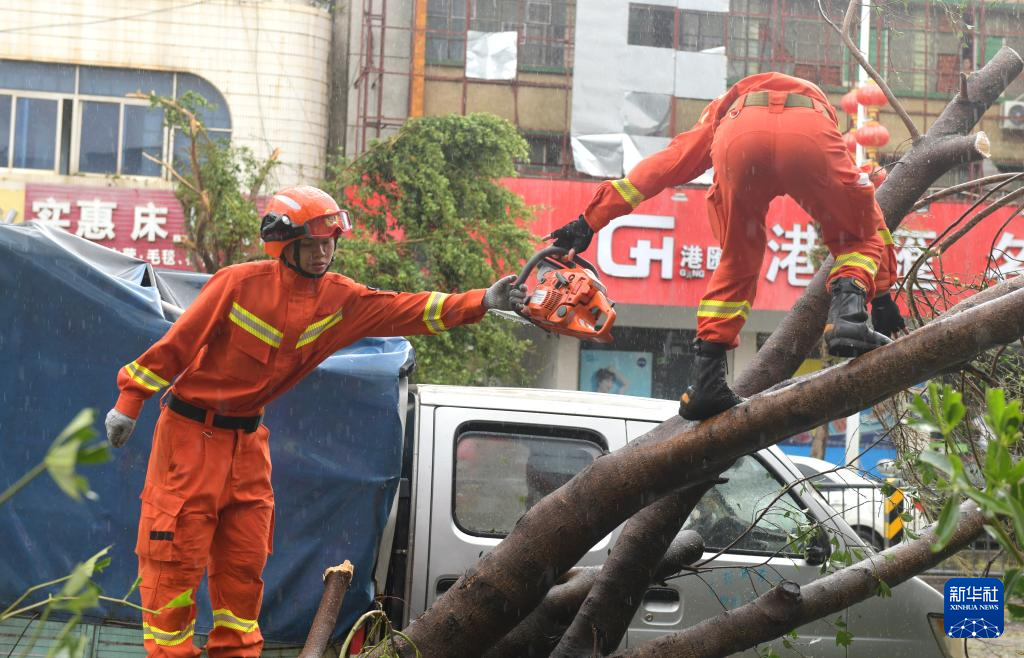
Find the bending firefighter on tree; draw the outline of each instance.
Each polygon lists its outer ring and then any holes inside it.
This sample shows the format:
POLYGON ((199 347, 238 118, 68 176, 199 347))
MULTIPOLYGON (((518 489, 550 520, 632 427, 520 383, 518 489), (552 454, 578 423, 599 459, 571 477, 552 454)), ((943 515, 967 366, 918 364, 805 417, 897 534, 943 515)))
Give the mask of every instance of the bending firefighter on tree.
MULTIPOLYGON (((262 572, 273 545, 274 508, 267 426, 260 423, 266 405, 284 393, 335 351, 367 336, 433 334, 480 320, 488 308, 510 310, 523 300, 510 275, 487 288, 454 295, 440 292, 402 293, 376 290, 329 271, 339 235, 348 228, 348 216, 328 194, 314 187, 302 186, 279 191, 270 201, 260 229, 265 251, 275 259, 224 267, 208 281, 194 302, 155 345, 118 372, 119 399, 106 418, 107 436, 116 448, 127 442, 145 400, 170 385, 155 430, 144 488, 137 544, 142 606, 156 611, 186 589, 196 590, 206 569, 214 617, 206 649, 211 658, 259 657, 264 642, 257 622, 263 594, 262 572)), ((149 656, 196 657, 201 652, 193 643, 196 606, 143 614, 144 644, 149 656)))
POLYGON ((602 183, 582 216, 550 234, 557 246, 580 252, 588 247, 594 233, 667 187, 685 184, 713 166, 715 179, 707 195, 708 214, 714 234, 722 246, 722 257, 698 306, 695 372, 692 385, 681 396, 680 413, 685 419, 706 419, 742 402, 725 381, 726 351, 738 345, 738 335, 753 304, 766 245, 765 219, 771 200, 787 193, 820 224, 824 242, 836 260, 825 285, 832 295, 824 336, 831 355, 854 357, 885 343, 905 326, 889 291, 896 273, 892 240, 867 175, 857 169, 837 129, 836 115, 823 92, 811 82, 778 73, 763 73, 743 79, 706 107, 695 127, 675 137, 667 148, 641 161, 623 178, 602 183), (866 299, 873 300, 870 320, 866 308, 866 299))

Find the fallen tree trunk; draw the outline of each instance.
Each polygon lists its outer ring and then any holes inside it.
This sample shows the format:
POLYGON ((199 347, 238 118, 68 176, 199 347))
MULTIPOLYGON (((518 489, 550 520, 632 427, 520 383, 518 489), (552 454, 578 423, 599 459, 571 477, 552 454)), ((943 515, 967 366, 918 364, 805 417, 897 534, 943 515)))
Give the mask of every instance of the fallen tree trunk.
POLYGON ((961 506, 957 528, 951 540, 939 552, 932 552, 930 547, 937 540, 933 526, 919 538, 899 545, 813 582, 801 588, 794 583, 784 582, 752 602, 717 615, 678 633, 653 640, 633 649, 614 654, 622 658, 716 658, 730 655, 778 637, 809 622, 833 614, 876 595, 881 583, 893 587, 930 568, 970 545, 983 531, 984 515, 973 502, 969 501, 961 506))
MULTIPOLYGON (((485 654, 483 658, 542 658, 548 656, 576 615, 592 587, 602 573, 603 567, 580 567, 570 570, 568 581, 551 588, 541 603, 519 624, 485 654)), ((656 568, 653 575, 644 586, 676 574, 699 559, 705 550, 703 540, 696 532, 684 531, 677 536, 656 568)))
POLYGON ((659 562, 672 541, 702 497, 713 486, 724 481, 716 479, 672 492, 634 515, 625 525, 597 580, 572 623, 551 655, 557 658, 574 658, 578 656, 605 655, 618 647, 649 585, 653 579, 659 562))
POLYGON ((537 606, 551 585, 605 535, 648 503, 653 495, 663 494, 684 484, 709 479, 735 459, 817 425, 867 407, 991 347, 1012 342, 1024 334, 1024 290, 1018 290, 987 303, 934 322, 889 345, 776 390, 754 396, 747 402, 707 421, 682 427, 671 421, 659 425, 644 439, 599 459, 564 486, 547 496, 523 516, 505 540, 475 565, 420 618, 407 629, 410 638, 424 655, 478 656, 537 606))

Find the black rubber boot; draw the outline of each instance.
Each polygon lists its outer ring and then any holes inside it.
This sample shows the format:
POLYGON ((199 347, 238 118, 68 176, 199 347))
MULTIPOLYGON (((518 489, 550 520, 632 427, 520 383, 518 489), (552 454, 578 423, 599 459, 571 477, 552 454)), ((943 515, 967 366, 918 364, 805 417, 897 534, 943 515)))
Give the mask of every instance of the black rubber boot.
POLYGON ((854 278, 841 278, 833 281, 831 285, 831 303, 824 332, 824 336, 829 354, 841 357, 855 357, 891 342, 889 338, 873 330, 866 307, 866 292, 854 278))
POLYGON ((695 343, 694 383, 686 389, 680 399, 679 415, 688 420, 705 420, 745 401, 731 390, 726 382, 726 345, 709 342, 697 339, 695 343))

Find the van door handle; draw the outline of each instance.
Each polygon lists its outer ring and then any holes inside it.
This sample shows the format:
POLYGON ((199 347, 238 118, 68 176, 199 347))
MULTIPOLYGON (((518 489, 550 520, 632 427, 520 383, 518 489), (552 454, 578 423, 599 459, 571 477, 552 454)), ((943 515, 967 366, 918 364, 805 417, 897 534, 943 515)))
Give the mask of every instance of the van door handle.
POLYGON ((657 587, 655 588, 649 588, 645 593, 641 604, 644 611, 652 613, 668 614, 677 612, 680 608, 680 596, 678 590, 671 588, 667 588, 657 587))

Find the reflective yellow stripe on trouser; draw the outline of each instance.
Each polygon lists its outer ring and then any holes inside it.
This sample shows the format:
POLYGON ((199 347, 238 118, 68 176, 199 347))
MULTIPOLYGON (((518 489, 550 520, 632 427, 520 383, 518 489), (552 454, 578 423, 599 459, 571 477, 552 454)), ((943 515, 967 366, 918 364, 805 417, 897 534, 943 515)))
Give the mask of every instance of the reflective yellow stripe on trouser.
POLYGON ((238 631, 242 633, 250 633, 258 628, 257 620, 244 619, 237 616, 228 609, 218 609, 213 611, 214 628, 222 627, 238 631))
POLYGON ((611 185, 632 208, 636 208, 645 198, 643 195, 628 178, 623 178, 611 181, 611 185))
POLYGON ((168 381, 162 378, 152 371, 139 364, 136 360, 124 366, 127 373, 131 379, 145 388, 155 392, 168 385, 168 381))
POLYGON ((834 265, 830 272, 830 277, 844 267, 851 267, 863 269, 869 273, 873 279, 879 267, 877 262, 869 257, 858 252, 849 252, 851 253, 842 254, 835 259, 834 265))
POLYGON ((432 292, 428 298, 427 302, 424 309, 423 320, 426 327, 432 334, 437 334, 447 330, 442 320, 442 314, 444 302, 449 295, 445 293, 437 292, 432 292))
POLYGON ((751 307, 750 303, 745 300, 735 301, 713 300, 704 299, 700 301, 698 306, 697 313, 697 317, 726 319, 738 317, 745 319, 751 307))
POLYGON ((194 634, 195 619, 192 619, 186 628, 180 631, 167 631, 151 625, 147 623, 143 622, 144 640, 154 641, 158 646, 177 646, 191 638, 194 634))

